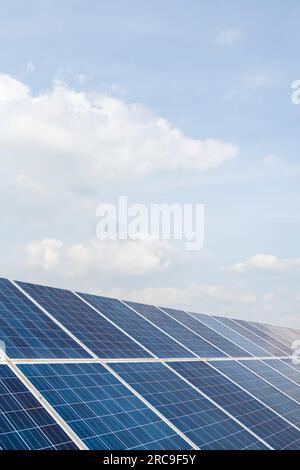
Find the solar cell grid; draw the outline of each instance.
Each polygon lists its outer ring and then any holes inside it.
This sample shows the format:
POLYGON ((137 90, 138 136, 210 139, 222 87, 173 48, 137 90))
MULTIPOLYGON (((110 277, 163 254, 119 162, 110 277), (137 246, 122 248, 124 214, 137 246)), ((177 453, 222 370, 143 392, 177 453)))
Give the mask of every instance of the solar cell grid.
POLYGON ((40 450, 53 449, 57 450, 70 449, 77 449, 76 446, 25 386, 6 365, 0 365, 0 450, 40 450))
MULTIPOLYGON (((269 353, 270 354, 274 356, 284 356, 285 354, 284 352, 271 345, 261 338, 252 332, 248 330, 233 320, 231 319, 225 319, 224 323, 238 333, 251 341, 256 345, 257 345, 266 351, 266 357, 269 353)), ((223 323, 224 319, 220 317, 217 318, 223 323)))
POLYGON ((195 313, 193 311, 193 316, 198 319, 201 323, 206 325, 218 333, 223 337, 226 338, 238 346, 243 350, 247 352, 251 356, 262 357, 271 355, 268 352, 259 347, 249 340, 230 328, 229 326, 226 326, 226 319, 224 318, 220 321, 219 317, 215 317, 203 314, 195 313))
POLYGON ((112 368, 137 391, 202 449, 229 449, 266 448, 266 446, 211 402, 200 394, 163 364, 159 363, 141 363, 131 364, 120 363, 112 364, 112 368))
POLYGON ((86 294, 75 294, 71 291, 18 282, 19 289, 12 282, 0 278, 0 336, 12 361, 9 367, 5 355, 0 362, 0 449, 78 449, 69 434, 81 448, 80 440, 90 449, 125 450, 186 450, 192 448, 190 442, 201 449, 300 449, 300 366, 288 359, 282 360, 277 357, 292 355, 291 343, 300 338, 300 330, 187 312, 86 294), (17 373, 17 367, 50 404, 44 408, 17 373), (93 357, 114 360, 103 365, 93 357), (205 362, 195 361, 196 357, 218 359, 205 362), (57 423, 48 411, 50 405, 56 413, 57 423), (163 362, 166 357, 176 361, 163 362), (30 300, 22 290, 35 300, 30 300))
POLYGON ((19 365, 22 371, 40 392, 90 449, 117 449, 121 450, 138 449, 158 450, 163 449, 191 449, 190 445, 146 405, 100 364, 38 364, 34 365, 19 365))
POLYGON ((286 361, 280 360, 272 360, 271 362, 265 361, 264 362, 272 366, 272 368, 283 374, 286 377, 299 385, 300 385, 300 370, 292 367, 293 364, 291 359, 290 359, 286 361))
POLYGON ((295 400, 300 404, 300 387, 294 382, 274 369, 272 365, 272 361, 268 362, 258 361, 249 361, 249 365, 247 362, 247 367, 269 382, 287 395, 295 400))
POLYGON ((272 336, 269 331, 265 330, 261 330, 256 327, 255 325, 250 322, 249 322, 242 320, 235 320, 237 323, 244 327, 248 330, 252 332, 262 339, 282 352, 282 355, 290 355, 292 352, 291 348, 287 346, 282 342, 279 341, 273 337, 272 336))
POLYGON ((183 362, 181 363, 172 363, 171 366, 173 368, 221 406, 267 443, 274 449, 296 449, 300 447, 300 432, 252 396, 229 380, 213 368, 213 363, 195 362, 183 362))
POLYGON ((104 297, 86 294, 80 294, 83 298, 100 311, 111 320, 137 340, 157 357, 164 358, 171 358, 175 357, 179 358, 190 357, 194 357, 194 354, 190 352, 170 338, 157 328, 144 319, 128 307, 118 300, 104 297))
POLYGON ((225 354, 200 337, 196 335, 191 331, 187 329, 181 324, 156 307, 132 302, 127 302, 125 303, 141 314, 146 318, 151 321, 165 332, 169 334, 178 341, 199 357, 223 357, 225 354))
POLYGON ((73 293, 66 290, 34 285, 25 283, 18 284, 44 308, 92 351, 99 357, 104 358, 122 358, 149 357, 150 355, 115 326, 113 325, 87 305, 73 293))
POLYGON ((207 357, 222 357, 227 355, 234 357, 246 357, 250 355, 243 349, 233 343, 229 340, 223 337, 213 330, 204 324, 199 321, 194 315, 178 310, 171 309, 167 308, 163 308, 164 312, 165 311, 175 319, 179 321, 201 336, 205 340, 209 341, 210 344, 215 345, 218 349, 214 348, 213 353, 208 356, 203 356, 208 351, 206 347, 204 348, 202 356, 207 357))
POLYGON ((9 281, 5 279, 0 279, 0 341, 4 341, 7 355, 12 358, 81 358, 90 357, 88 353, 83 349, 70 337, 9 281))
POLYGON ((276 329, 271 326, 267 326, 256 322, 248 322, 250 323, 258 329, 265 333, 272 338, 276 339, 278 341, 286 346, 290 349, 291 349, 291 341, 287 339, 287 338, 280 334, 276 330, 276 329))
MULTIPOLYGON (((298 331, 287 328, 280 327, 276 326, 272 326, 272 328, 276 331, 277 335, 278 333, 281 337, 282 335, 291 346, 293 342, 299 340, 300 338, 300 334, 298 331)), ((264 326, 270 327, 270 325, 266 325, 264 326)))
POLYGON ((274 411, 283 417, 299 429, 300 423, 300 409, 298 404, 271 384, 248 369, 248 360, 244 367, 243 365, 236 361, 214 361, 214 367, 223 373, 257 398, 261 400, 264 404, 268 406, 274 411))

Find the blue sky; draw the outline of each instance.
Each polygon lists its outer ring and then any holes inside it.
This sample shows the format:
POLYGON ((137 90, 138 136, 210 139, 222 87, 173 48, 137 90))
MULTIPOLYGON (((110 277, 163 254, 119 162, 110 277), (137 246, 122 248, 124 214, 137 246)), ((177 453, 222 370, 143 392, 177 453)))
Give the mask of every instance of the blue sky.
POLYGON ((299 305, 299 236, 300 168, 298 155, 300 107, 291 103, 291 83, 299 78, 299 2, 291 0, 284 5, 278 1, 173 1, 31 0, 0 0, 1 13, 0 22, 0 118, 5 125, 0 132, 0 156, 3 168, 1 181, 2 247, 0 251, 0 266, 2 275, 67 287, 234 316, 300 326, 299 305), (206 207, 206 238, 203 252, 192 257, 171 247, 138 246, 98 247, 94 244, 95 210, 99 202, 116 200, 119 194, 127 194, 131 202, 155 202, 204 203, 206 207), (205 171, 200 171, 193 155, 194 168, 184 166, 186 138, 196 143, 211 138, 240 148, 236 155, 205 171), (168 163, 162 165, 160 133, 156 123, 160 117, 182 133, 180 169, 172 161, 172 149, 167 149, 168 163), (109 149, 100 135, 94 139, 100 125, 91 110, 83 117, 82 108, 91 109, 96 105, 102 107, 109 122, 109 149), (146 156, 142 145, 146 125, 154 156, 146 156), (138 165, 146 159, 151 171, 137 172, 138 165), (82 124, 76 142, 73 125, 76 119, 82 124), (126 152, 119 137, 123 132, 126 136, 126 152))

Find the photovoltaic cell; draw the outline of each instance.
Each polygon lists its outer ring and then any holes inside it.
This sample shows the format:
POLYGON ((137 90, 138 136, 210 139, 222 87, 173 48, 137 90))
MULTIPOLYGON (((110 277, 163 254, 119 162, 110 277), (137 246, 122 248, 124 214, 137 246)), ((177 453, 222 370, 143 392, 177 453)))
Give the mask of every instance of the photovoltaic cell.
POLYGON ((44 308, 84 344, 99 357, 104 358, 124 358, 149 357, 150 355, 143 349, 117 328, 86 304, 73 293, 67 290, 47 287, 24 283, 18 283, 22 288, 44 308))
POLYGON ((228 326, 226 326, 225 321, 227 319, 223 319, 222 318, 223 322, 219 321, 217 317, 210 316, 205 314, 193 313, 193 316, 201 322, 217 332, 221 335, 237 345, 243 350, 247 351, 250 355, 258 357, 270 356, 270 354, 233 330, 228 326))
POLYGON ((299 373, 300 373, 300 364, 297 359, 297 363, 294 358, 294 360, 290 358, 288 359, 282 359, 281 362, 282 362, 287 366, 288 366, 299 373))
POLYGON ((261 400, 262 402, 280 415, 285 418, 291 423, 299 428, 300 424, 300 411, 299 404, 295 402, 262 378, 256 375, 246 367, 253 361, 247 361, 245 367, 241 364, 235 361, 215 361, 213 365, 218 370, 224 373, 226 376, 234 381, 257 398, 261 400))
POLYGON ((233 357, 245 357, 249 356, 249 353, 234 344, 229 340, 223 337, 213 330, 204 324, 200 322, 197 318, 189 314, 182 311, 167 308, 163 308, 167 313, 188 327, 203 338, 208 341, 219 349, 214 348, 213 354, 208 355, 204 355, 206 351, 204 348, 202 357, 222 357, 226 355, 233 357))
POLYGON ((80 294, 82 297, 125 331, 133 337, 156 356, 162 358, 175 358, 194 357, 194 354, 190 352, 147 321, 121 302, 119 300, 86 294, 80 294))
MULTIPOLYGON (((272 361, 268 362, 259 361, 253 360, 246 364, 249 369, 250 369, 279 389, 290 397, 298 401, 300 405, 300 387, 295 383, 290 380, 285 376, 278 372, 272 368, 272 361)), ((240 362, 243 363, 243 361, 240 362)))
POLYGON ((249 322, 242 320, 235 320, 238 324, 244 327, 248 330, 255 334, 262 339, 270 344, 282 353, 281 355, 291 355, 292 351, 290 347, 288 347, 281 342, 271 336, 267 331, 263 331, 259 329, 254 325, 250 322, 249 322))
POLYGON ((290 349, 291 349, 291 341, 287 339, 287 338, 280 334, 276 330, 276 329, 271 326, 260 324, 256 322, 248 322, 250 323, 258 329, 263 332, 268 336, 275 339, 286 346, 290 349))
POLYGON ((270 365, 274 369, 283 374, 284 376, 300 385, 300 369, 299 369, 292 367, 293 364, 291 359, 284 361, 275 359, 271 361, 264 361, 265 363, 270 365))
POLYGON ((132 302, 126 302, 126 304, 130 306, 145 317, 181 343, 196 355, 199 357, 213 357, 226 356, 221 351, 217 349, 205 340, 196 335, 191 331, 187 329, 181 324, 156 307, 132 302))
POLYGON ((222 411, 164 365, 160 363, 122 363, 112 364, 112 368, 129 384, 178 428, 202 449, 245 449, 249 448, 264 449, 265 445, 222 411))
POLYGON ((70 439, 63 430, 54 420, 19 379, 11 370, 7 365, 0 365, 0 450, 7 450, 77 450, 76 446, 70 439))
POLYGON ((88 353, 83 349, 21 292, 9 281, 5 279, 0 279, 0 341, 4 342, 6 350, 6 354, 11 358, 81 358, 90 357, 88 353))
MULTIPOLYGON (((69 291, 20 282, 19 286, 39 304, 41 308, 8 280, 0 278, 0 342, 5 342, 7 357, 19 359, 18 366, 41 394, 86 445, 89 449, 124 450, 136 449, 151 450, 184 450, 192 448, 182 434, 201 449, 296 449, 300 449, 300 366, 287 357, 294 353, 293 341, 300 340, 300 330, 182 311, 85 294, 77 295, 69 291), (107 366, 90 361, 91 355, 54 321, 59 322, 99 358, 116 359, 107 366), (139 398, 114 375, 112 369, 144 398, 139 398), (150 357, 176 359, 167 363, 146 361, 150 357), (211 361, 195 361, 196 357, 220 359, 211 361), (148 401, 164 418, 152 410, 143 399, 148 401), (32 363, 35 358, 47 361, 32 363), (43 308, 54 318, 48 317, 43 308)), ((76 445, 20 379, 14 373, 3 359, 0 363, 0 449, 77 449, 76 445)))
POLYGON ((300 432, 260 402, 225 377, 213 368, 213 363, 195 362, 183 362, 179 363, 171 363, 170 366, 187 379, 248 428, 275 449, 300 449, 300 432))
POLYGON ((51 364, 21 365, 20 369, 82 440, 89 449, 127 450, 132 449, 156 450, 167 449, 173 450, 182 449, 191 449, 190 445, 146 405, 128 389, 112 374, 100 364, 76 364, 51 364))
POLYGON ((282 337, 284 337, 288 344, 291 346, 294 341, 300 340, 300 333, 294 330, 287 328, 286 328, 264 324, 263 326, 269 328, 270 328, 282 337))
POLYGON ((218 317, 218 320, 222 322, 231 328, 238 333, 251 341, 266 351, 266 357, 269 353, 270 354, 274 356, 284 356, 284 352, 271 345, 261 338, 250 331, 241 326, 241 325, 230 319, 225 319, 221 317, 218 317))

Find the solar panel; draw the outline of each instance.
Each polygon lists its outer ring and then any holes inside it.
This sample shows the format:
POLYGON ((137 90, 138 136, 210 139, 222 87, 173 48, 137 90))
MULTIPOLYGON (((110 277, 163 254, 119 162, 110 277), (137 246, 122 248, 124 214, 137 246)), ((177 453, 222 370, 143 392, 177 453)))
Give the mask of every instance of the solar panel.
POLYGON ((92 351, 99 357, 105 358, 144 357, 151 357, 146 351, 133 341, 121 331, 83 302, 73 293, 66 290, 24 283, 18 284, 44 308, 92 351))
POLYGON ((273 367, 272 368, 276 370, 291 380, 299 385, 300 385, 300 369, 296 370, 298 369, 294 367, 291 360, 286 361, 282 360, 271 360, 273 361, 269 363, 265 362, 273 367))
MULTIPOLYGON (((260 357, 269 356, 270 354, 232 329, 228 326, 226 326, 226 319, 222 319, 223 321, 222 323, 217 316, 215 317, 203 314, 193 313, 193 316, 198 319, 201 323, 206 325, 218 333, 232 342, 237 345, 248 353, 253 356, 260 357)), ((242 357, 242 355, 239 356, 242 357)))
POLYGON ((213 365, 215 363, 193 362, 183 362, 179 363, 172 363, 171 366, 173 368, 221 406, 262 439, 274 449, 296 449, 300 447, 300 432, 247 392, 232 382, 216 370, 213 365))
POLYGON ((90 449, 132 450, 143 449, 191 449, 190 445, 156 414, 129 390, 113 375, 100 364, 33 364, 19 366, 22 371, 40 392, 90 449))
POLYGON ((291 341, 289 340, 281 334, 277 333, 279 332, 271 326, 260 324, 256 322, 249 322, 259 330, 265 333, 267 336, 276 340, 283 344, 289 348, 289 352, 291 349, 291 341))
MULTIPOLYGON (((223 337, 215 331, 202 323, 196 318, 191 314, 182 311, 166 308, 162 309, 175 319, 176 319, 206 340, 215 345, 218 349, 215 357, 221 357, 227 355, 233 357, 245 357, 250 356, 248 352, 236 345, 229 340, 223 337)), ((213 354, 208 357, 214 357, 213 354)))
POLYGON ((0 449, 86 449, 123 450, 256 449, 300 449, 300 367, 292 358, 292 343, 300 338, 300 331, 295 329, 207 315, 125 301, 31 284, 0 279, 0 449))
POLYGON ((299 404, 294 401, 275 387, 268 381, 252 372, 247 366, 253 361, 250 361, 243 365, 235 361, 216 361, 213 366, 218 370, 224 373, 224 374, 264 403, 274 411, 283 417, 291 424, 297 427, 298 431, 300 428, 300 411, 299 404))
POLYGON ((76 342, 70 337, 9 281, 5 279, 0 279, 0 341, 5 342, 6 354, 12 358, 83 358, 90 357, 88 353, 76 342))
POLYGON ((77 447, 43 407, 7 365, 0 365, 0 450, 50 450, 48 449, 60 450, 77 449, 77 447))
POLYGON ((266 325, 264 324, 263 326, 269 329, 272 328, 272 331, 274 331, 279 335, 285 339, 289 345, 292 345, 292 343, 300 338, 300 332, 298 332, 294 330, 288 328, 284 328, 276 326, 266 325))
POLYGON ((268 343, 264 340, 255 334, 245 328, 233 320, 231 319, 226 319, 218 317, 219 320, 241 335, 248 339, 266 351, 266 356, 270 355, 275 356, 283 356, 286 354, 280 350, 268 343))
POLYGON ((294 382, 283 375, 272 367, 272 362, 254 361, 248 362, 247 367, 263 378, 293 399, 297 401, 300 405, 300 388, 297 383, 294 382))
POLYGON ((292 351, 290 347, 288 347, 282 342, 272 337, 272 336, 267 330, 263 331, 259 329, 253 324, 249 322, 242 320, 235 320, 235 322, 242 326, 264 340, 265 341, 272 346, 273 346, 278 350, 284 355, 291 355, 292 351))
POLYGON ((199 357, 221 357, 226 355, 209 343, 204 339, 198 336, 192 331, 186 328, 181 324, 156 307, 132 302, 126 302, 126 304, 130 306, 144 317, 149 320, 183 345, 190 351, 199 357))
POLYGON ((130 334, 153 354, 157 357, 165 358, 174 357, 180 358, 189 357, 194 357, 195 355, 169 337, 162 331, 144 319, 128 307, 118 300, 87 294, 80 294, 83 298, 113 321, 126 332, 130 334))
POLYGON ((120 364, 113 364, 112 368, 136 390, 182 431, 187 436, 202 449, 245 449, 250 448, 262 449, 266 447, 263 443, 211 402, 200 394, 184 381, 176 375, 163 364, 157 363, 125 363, 120 364))

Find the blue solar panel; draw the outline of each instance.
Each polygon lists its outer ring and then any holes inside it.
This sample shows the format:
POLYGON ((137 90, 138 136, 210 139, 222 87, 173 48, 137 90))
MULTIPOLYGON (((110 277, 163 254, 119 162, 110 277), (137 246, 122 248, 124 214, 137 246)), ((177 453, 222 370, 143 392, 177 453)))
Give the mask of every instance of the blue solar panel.
MULTIPOLYGON (((213 330, 202 323, 194 317, 182 311, 173 309, 163 308, 164 312, 165 311, 175 319, 176 319, 192 330, 206 340, 220 349, 214 348, 214 354, 207 355, 206 357, 221 357, 227 355, 233 357, 245 357, 249 356, 249 353, 234 344, 230 341, 223 337, 213 330)), ((205 348, 204 351, 205 354, 205 348)))
POLYGON ((242 449, 253 448, 260 449, 267 448, 260 441, 222 411, 161 363, 121 363, 112 365, 112 368, 138 392, 154 406, 179 429, 202 449, 242 449))
POLYGON ((148 353, 112 324, 86 304, 73 293, 69 291, 60 289, 24 283, 19 283, 19 285, 64 326, 99 357, 106 358, 123 358, 150 357, 148 353))
MULTIPOLYGON (((258 357, 271 355, 253 343, 226 325, 226 319, 222 319, 223 322, 219 321, 217 317, 213 317, 205 314, 193 313, 193 316, 199 320, 202 323, 213 329, 220 334, 237 345, 242 349, 248 352, 250 355, 258 357)), ((242 355, 239 356, 242 357, 242 355)))
POLYGON ((290 397, 298 401, 300 405, 300 387, 295 383, 290 380, 285 376, 278 372, 272 368, 272 361, 266 362, 253 360, 246 364, 249 369, 250 369, 279 389, 290 397))
POLYGON ((282 359, 281 362, 282 362, 290 368, 299 373, 300 373, 300 362, 299 364, 298 359, 296 363, 294 359, 288 358, 290 359, 282 359))
POLYGON ((249 322, 250 324, 254 326, 259 330, 264 333, 271 338, 272 338, 283 344, 289 348, 289 351, 291 348, 291 341, 289 340, 281 334, 278 333, 278 330, 271 326, 260 324, 256 322, 249 322))
MULTIPOLYGON (((266 405, 286 419, 295 426, 300 427, 300 408, 298 404, 262 378, 256 375, 250 370, 246 368, 241 364, 235 361, 214 361, 214 367, 224 373, 224 374, 264 403, 266 405)), ((248 362, 250 363, 253 361, 247 361, 246 365, 248 368, 248 362)))
POLYGON ((128 333, 155 355, 158 357, 165 358, 194 357, 194 354, 193 354, 170 338, 161 331, 151 324, 118 300, 109 298, 86 294, 80 294, 82 297, 125 331, 128 333))
POLYGON ((279 336, 284 338, 289 346, 291 346, 293 342, 299 340, 300 338, 300 333, 295 330, 294 330, 287 328, 280 327, 272 325, 263 324, 263 326, 269 329, 271 328, 273 332, 274 330, 279 336))
POLYGON ((300 449, 300 431, 296 429, 256 399, 222 375, 212 367, 214 363, 194 362, 183 362, 179 363, 170 363, 171 367, 173 368, 212 399, 253 432, 275 449, 300 449))
POLYGON ((265 356, 271 355, 276 356, 284 356, 284 352, 271 345, 258 336, 241 326, 241 325, 230 319, 226 319, 219 317, 218 318, 222 323, 223 321, 226 326, 228 326, 238 333, 251 341, 266 351, 265 356))
POLYGON ((54 364, 20 365, 21 370, 83 441, 89 449, 117 449, 121 450, 138 449, 150 450, 171 449, 191 449, 190 445, 181 437, 165 422, 100 364, 76 364, 54 364))
POLYGON ((300 385, 300 369, 298 368, 292 367, 293 365, 291 359, 283 361, 275 359, 271 361, 263 361, 267 364, 271 365, 272 367, 273 368, 281 373, 286 377, 300 385))
POLYGON ((57 450, 78 449, 75 445, 61 428, 48 413, 23 384, 6 365, 0 365, 0 450, 32 450, 53 449, 57 450))
POLYGON ((83 349, 21 292, 9 281, 5 279, 0 279, 0 340, 4 342, 6 349, 6 354, 12 358, 81 358, 90 357, 87 352, 83 349))
POLYGON ((126 304, 130 306, 145 317, 181 343, 196 355, 199 357, 214 357, 225 356, 225 355, 205 340, 196 335, 191 331, 187 329, 181 324, 156 307, 132 302, 126 302, 126 304))
POLYGON ((272 337, 267 330, 263 331, 259 329, 253 324, 249 322, 242 320, 235 320, 238 324, 242 326, 267 342, 277 350, 281 351, 281 355, 291 355, 292 351, 290 347, 288 347, 283 343, 272 337))
POLYGON ((18 282, 21 290, 8 280, 0 278, 0 344, 4 343, 9 361, 4 358, 0 363, 0 449, 77 449, 76 445, 48 410, 50 405, 89 449, 120 450, 186 450, 196 447, 203 449, 300 449, 300 366, 291 361, 293 341, 300 340, 300 330, 170 309, 87 294, 76 294, 71 291, 18 282), (14 374, 12 363, 19 368, 48 402, 45 409, 33 395, 27 381, 14 374), (109 365, 93 360, 92 356, 109 360, 109 365), (124 384, 122 380, 132 387, 140 397, 124 384), (175 359, 166 363, 165 358, 175 359))

